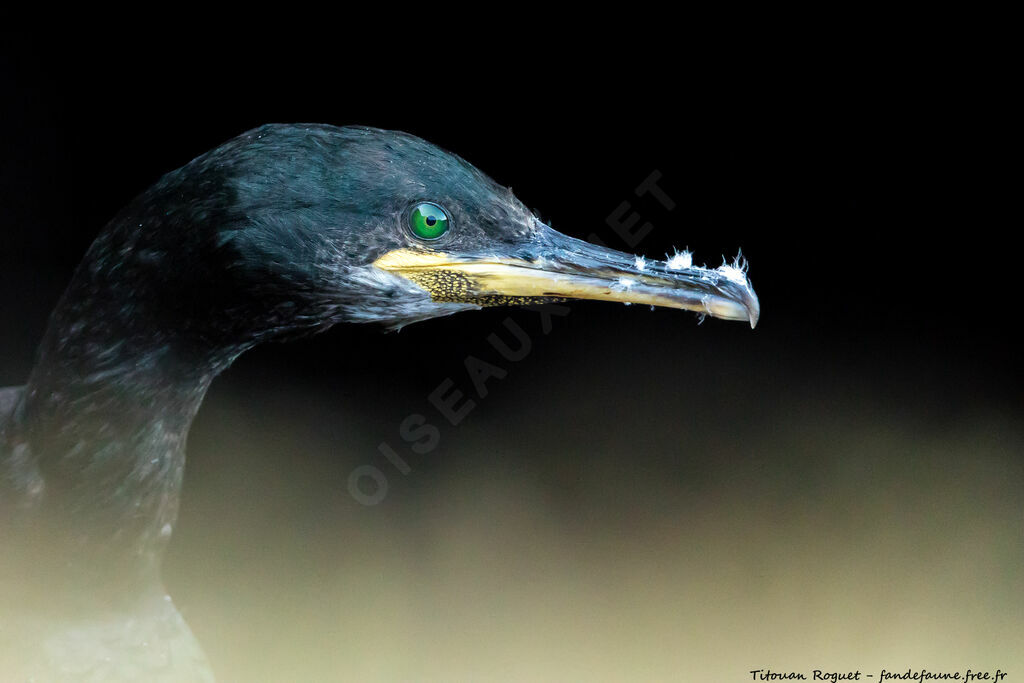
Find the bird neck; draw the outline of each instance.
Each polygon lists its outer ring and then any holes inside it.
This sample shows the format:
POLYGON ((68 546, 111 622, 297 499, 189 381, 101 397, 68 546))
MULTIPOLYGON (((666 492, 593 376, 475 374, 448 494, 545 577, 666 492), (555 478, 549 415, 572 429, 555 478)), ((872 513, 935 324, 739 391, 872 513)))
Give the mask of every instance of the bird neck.
POLYGON ((133 290, 134 296, 92 282, 84 288, 80 271, 56 309, 40 348, 37 363, 0 444, 20 470, 7 478, 18 482, 19 507, 31 533, 46 541, 44 563, 79 581, 124 581, 126 576, 154 579, 176 519, 185 458, 185 443, 190 426, 211 382, 247 345, 209 344, 199 336, 167 324, 146 298, 146 289, 133 290))

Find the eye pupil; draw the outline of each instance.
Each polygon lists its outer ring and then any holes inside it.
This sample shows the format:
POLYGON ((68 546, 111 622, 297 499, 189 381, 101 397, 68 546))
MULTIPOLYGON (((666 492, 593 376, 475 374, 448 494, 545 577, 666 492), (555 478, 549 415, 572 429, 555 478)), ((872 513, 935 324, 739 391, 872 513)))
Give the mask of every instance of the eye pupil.
POLYGON ((416 237, 423 240, 436 240, 443 236, 450 228, 450 219, 446 211, 438 205, 430 202, 424 202, 414 206, 409 216, 409 228, 416 237))

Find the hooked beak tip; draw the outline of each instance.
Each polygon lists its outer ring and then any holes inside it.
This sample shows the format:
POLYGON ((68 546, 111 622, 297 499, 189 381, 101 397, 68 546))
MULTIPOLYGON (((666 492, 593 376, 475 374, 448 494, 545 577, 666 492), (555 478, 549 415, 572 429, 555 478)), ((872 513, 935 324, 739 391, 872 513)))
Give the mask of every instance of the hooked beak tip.
POLYGON ((751 328, 754 329, 759 321, 760 315, 760 307, 758 298, 753 293, 750 300, 747 304, 748 316, 751 328))

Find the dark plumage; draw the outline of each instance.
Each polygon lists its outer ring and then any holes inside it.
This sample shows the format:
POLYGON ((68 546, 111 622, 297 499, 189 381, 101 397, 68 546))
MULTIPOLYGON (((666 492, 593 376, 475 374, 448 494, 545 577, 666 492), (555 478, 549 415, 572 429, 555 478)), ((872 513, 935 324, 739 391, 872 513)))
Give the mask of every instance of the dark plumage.
POLYGON ((208 680, 211 676, 198 646, 161 587, 158 568, 176 519, 188 429, 212 380, 246 350, 264 341, 318 332, 338 323, 376 322, 391 327, 487 305, 589 297, 687 308, 724 318, 757 320, 757 301, 740 269, 703 269, 646 261, 563 237, 540 222, 510 193, 461 159, 410 135, 373 129, 274 125, 248 132, 167 175, 123 209, 96 238, 54 312, 26 388, 0 390, 0 677, 46 680, 208 680), (432 202, 451 223, 441 238, 425 240, 409 229, 410 210, 420 202, 432 202))

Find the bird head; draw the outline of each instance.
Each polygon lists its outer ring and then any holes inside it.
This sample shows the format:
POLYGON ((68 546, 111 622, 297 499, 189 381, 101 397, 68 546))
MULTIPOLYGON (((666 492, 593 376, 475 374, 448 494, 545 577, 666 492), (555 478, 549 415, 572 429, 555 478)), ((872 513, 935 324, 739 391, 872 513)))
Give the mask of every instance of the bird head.
POLYGON ((760 306, 741 263, 714 268, 696 267, 686 251, 664 261, 646 259, 567 237, 544 224, 510 192, 462 159, 410 134, 369 128, 314 125, 268 125, 234 139, 165 178, 161 183, 173 198, 194 195, 188 218, 214 224, 219 271, 229 274, 233 292, 244 291, 248 301, 259 303, 239 318, 256 321, 263 332, 325 327, 336 322, 377 322, 396 329, 413 322, 487 306, 586 299, 677 308, 725 319, 756 323, 760 306))

